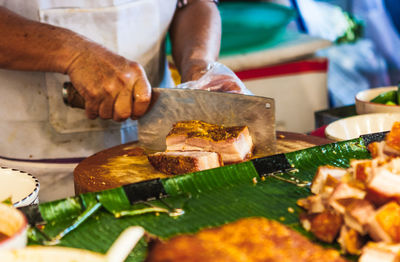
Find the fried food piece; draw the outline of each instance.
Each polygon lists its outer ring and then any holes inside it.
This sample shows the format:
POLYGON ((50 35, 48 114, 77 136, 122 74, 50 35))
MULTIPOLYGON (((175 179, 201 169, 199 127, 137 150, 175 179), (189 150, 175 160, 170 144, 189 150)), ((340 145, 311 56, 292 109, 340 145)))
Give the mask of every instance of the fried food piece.
POLYGON ((307 231, 311 231, 319 240, 329 243, 332 243, 336 238, 343 224, 343 219, 341 215, 335 212, 333 212, 326 210, 322 212, 317 214, 301 214, 300 219, 303 226, 307 231))
POLYGON ((218 228, 209 229, 205 229, 194 235, 185 235, 177 236, 165 242, 157 241, 151 249, 146 262, 161 262, 179 261, 196 262, 245 261, 252 262, 265 261, 274 262, 272 261, 287 262, 294 261, 298 262, 305 261, 345 261, 336 250, 329 249, 325 249, 311 242, 306 238, 293 230, 275 221, 269 220, 265 218, 246 218, 222 226, 218 228))
POLYGON ((317 194, 322 193, 323 189, 327 182, 330 182, 330 184, 326 186, 334 187, 335 183, 334 182, 338 183, 341 179, 341 178, 347 174, 347 169, 335 167, 327 165, 326 166, 322 166, 318 167, 318 169, 312 183, 311 188, 312 193, 317 194))
POLYGON ((381 207, 376 211, 375 215, 369 222, 369 232, 372 238, 376 241, 380 241, 388 243, 396 243, 400 242, 400 205, 393 201, 381 207))
POLYGON ((338 238, 338 242, 344 252, 354 255, 359 255, 363 246, 365 243, 365 241, 359 233, 355 230, 344 225, 341 229, 340 234, 338 238))
POLYGON ((385 140, 387 145, 400 153, 400 122, 395 122, 392 127, 391 131, 387 134, 385 140))
POLYGON ((240 126, 226 127, 207 123, 201 121, 194 120, 190 121, 185 121, 177 122, 167 136, 166 141, 167 151, 181 151, 192 150, 216 152, 220 154, 224 163, 231 163, 240 162, 251 157, 254 145, 247 126, 240 126))

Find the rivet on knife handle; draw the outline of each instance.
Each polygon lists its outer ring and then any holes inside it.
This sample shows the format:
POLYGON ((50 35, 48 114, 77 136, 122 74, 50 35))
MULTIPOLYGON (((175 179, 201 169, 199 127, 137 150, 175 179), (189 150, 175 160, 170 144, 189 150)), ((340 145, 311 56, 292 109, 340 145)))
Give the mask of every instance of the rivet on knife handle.
POLYGON ((71 82, 65 82, 63 85, 62 94, 64 102, 67 105, 74 108, 79 108, 84 109, 85 107, 85 102, 84 98, 80 95, 71 82))

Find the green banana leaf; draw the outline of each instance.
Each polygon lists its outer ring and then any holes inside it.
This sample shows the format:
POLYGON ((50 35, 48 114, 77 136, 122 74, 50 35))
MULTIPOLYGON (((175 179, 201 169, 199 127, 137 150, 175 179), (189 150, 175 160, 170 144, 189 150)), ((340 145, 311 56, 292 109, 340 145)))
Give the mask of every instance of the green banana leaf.
MULTIPOLYGON (((297 199, 310 195, 309 187, 305 185, 312 180, 318 166, 328 164, 341 167, 347 167, 351 159, 359 159, 370 158, 370 154, 366 148, 365 140, 359 139, 335 143, 311 148, 282 155, 273 156, 273 160, 262 158, 242 163, 160 180, 167 196, 160 199, 130 205, 125 191, 121 188, 86 194, 40 205, 40 212, 47 223, 43 230, 44 234, 52 238, 76 222, 82 213, 98 201, 103 206, 89 217, 85 217, 85 221, 78 220, 79 226, 67 234, 60 240, 59 245, 80 248, 105 253, 120 233, 128 226, 137 225, 144 227, 146 231, 161 238, 168 238, 178 234, 193 233, 204 228, 213 227, 228 223, 244 217, 255 217, 260 216, 276 220, 298 231, 314 240, 316 240, 301 228, 298 217, 301 210, 296 204, 297 199), (149 208, 173 209, 180 208, 184 210, 184 215, 173 216, 167 212, 140 212, 149 208), (281 166, 280 171, 271 173, 269 168, 276 166, 281 166), (127 210, 133 215, 120 216, 127 210), (286 165, 281 163, 279 159, 287 161, 286 165)), ((143 261, 146 255, 146 242, 142 239, 125 261, 143 261)), ((33 235, 29 240, 30 245, 43 243, 33 235)))

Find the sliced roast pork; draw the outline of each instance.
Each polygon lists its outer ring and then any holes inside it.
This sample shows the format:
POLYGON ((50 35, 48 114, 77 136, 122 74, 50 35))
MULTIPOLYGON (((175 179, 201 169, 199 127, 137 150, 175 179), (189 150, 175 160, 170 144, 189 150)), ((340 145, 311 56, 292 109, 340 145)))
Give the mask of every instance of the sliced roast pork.
POLYGON ((302 213, 300 216, 300 221, 302 225, 306 230, 311 232, 320 240, 328 243, 332 243, 336 238, 343 224, 343 220, 341 215, 333 211, 326 210, 317 214, 308 214, 302 213))
POLYGON ((357 231, 345 225, 343 225, 340 231, 340 234, 338 238, 338 242, 340 245, 342 250, 347 253, 349 254, 358 255, 361 253, 362 246, 363 246, 365 241, 357 231))
POLYGON ((148 155, 148 159, 152 166, 161 172, 174 175, 195 172, 208 169, 219 167, 223 165, 221 158, 219 154, 215 152, 199 151, 170 151, 166 152, 157 152, 157 153, 148 155))
POLYGON ((393 202, 388 203, 378 209, 375 214, 370 220, 368 225, 368 229, 369 233, 373 240, 378 241, 389 243, 396 243, 400 242, 400 205, 393 201, 393 202))
POLYGON ((377 205, 381 205, 391 200, 400 200, 400 175, 393 173, 385 167, 381 167, 376 169, 374 173, 367 186, 367 199, 377 205))
POLYGON ((320 166, 318 169, 311 186, 311 192, 315 194, 317 194, 321 193, 324 186, 334 187, 336 183, 338 183, 342 178, 344 176, 347 174, 347 169, 335 167, 327 165, 325 166, 320 166))
POLYGON ((351 165, 353 175, 355 180, 363 182, 365 182, 369 181, 372 167, 372 161, 369 159, 365 159, 367 160, 351 160, 350 163, 350 167, 351 165))
POLYGON ((359 262, 398 262, 400 258, 399 254, 400 252, 400 244, 393 244, 379 243, 369 242, 362 250, 362 254, 359 260, 359 262))
POLYGON ((299 199, 297 200, 297 204, 308 211, 308 214, 320 213, 324 211, 325 211, 325 202, 322 196, 320 195, 312 195, 305 198, 299 199))
POLYGON ((395 155, 400 156, 400 122, 395 122, 392 127, 391 131, 387 134, 385 138, 386 146, 390 147, 392 150, 391 152, 395 155))
POLYGON ((339 183, 335 188, 329 198, 328 201, 329 206, 331 207, 339 213, 342 214, 344 213, 347 206, 351 204, 354 200, 358 199, 362 199, 366 196, 366 192, 360 189, 353 187, 346 183, 339 183))
POLYGON ((354 199, 346 208, 344 215, 344 220, 346 225, 351 228, 355 230, 362 235, 367 234, 367 229, 369 221, 375 214, 374 206, 368 201, 364 199, 354 199))
POLYGON ((166 139, 167 151, 178 151, 195 150, 216 152, 220 154, 224 163, 231 163, 240 162, 250 157, 251 157, 254 145, 247 126, 239 126, 227 127, 211 124, 196 120, 184 121, 176 123, 168 134, 166 139))

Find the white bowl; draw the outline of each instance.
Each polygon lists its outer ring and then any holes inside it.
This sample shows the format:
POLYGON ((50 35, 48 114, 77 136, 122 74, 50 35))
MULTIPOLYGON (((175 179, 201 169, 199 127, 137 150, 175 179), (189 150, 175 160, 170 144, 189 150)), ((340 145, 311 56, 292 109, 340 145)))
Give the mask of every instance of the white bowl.
POLYGON ((28 226, 26 218, 23 213, 14 207, 13 206, 0 203, 0 233, 4 234, 8 237, 0 241, 0 250, 7 249, 22 248, 26 246, 27 240, 27 232, 28 226))
POLYGON ((380 94, 389 91, 393 90, 397 90, 397 86, 390 86, 386 87, 373 88, 359 92, 356 96, 355 101, 356 110, 357 114, 380 113, 400 113, 400 106, 396 105, 388 105, 370 102, 374 98, 380 94))
POLYGON ((39 202, 38 196, 40 185, 39 181, 33 176, 23 171, 18 170, 5 167, 0 167, 0 202, 10 197, 11 197, 11 201, 15 207, 19 207, 26 206, 37 203, 39 202))
POLYGON ((354 116, 338 120, 331 123, 327 126, 325 130, 325 134, 328 138, 333 140, 340 141, 352 139, 357 138, 361 135, 380 132, 386 131, 390 131, 393 124, 396 121, 400 122, 400 113, 377 113, 375 114, 366 114, 354 116))

